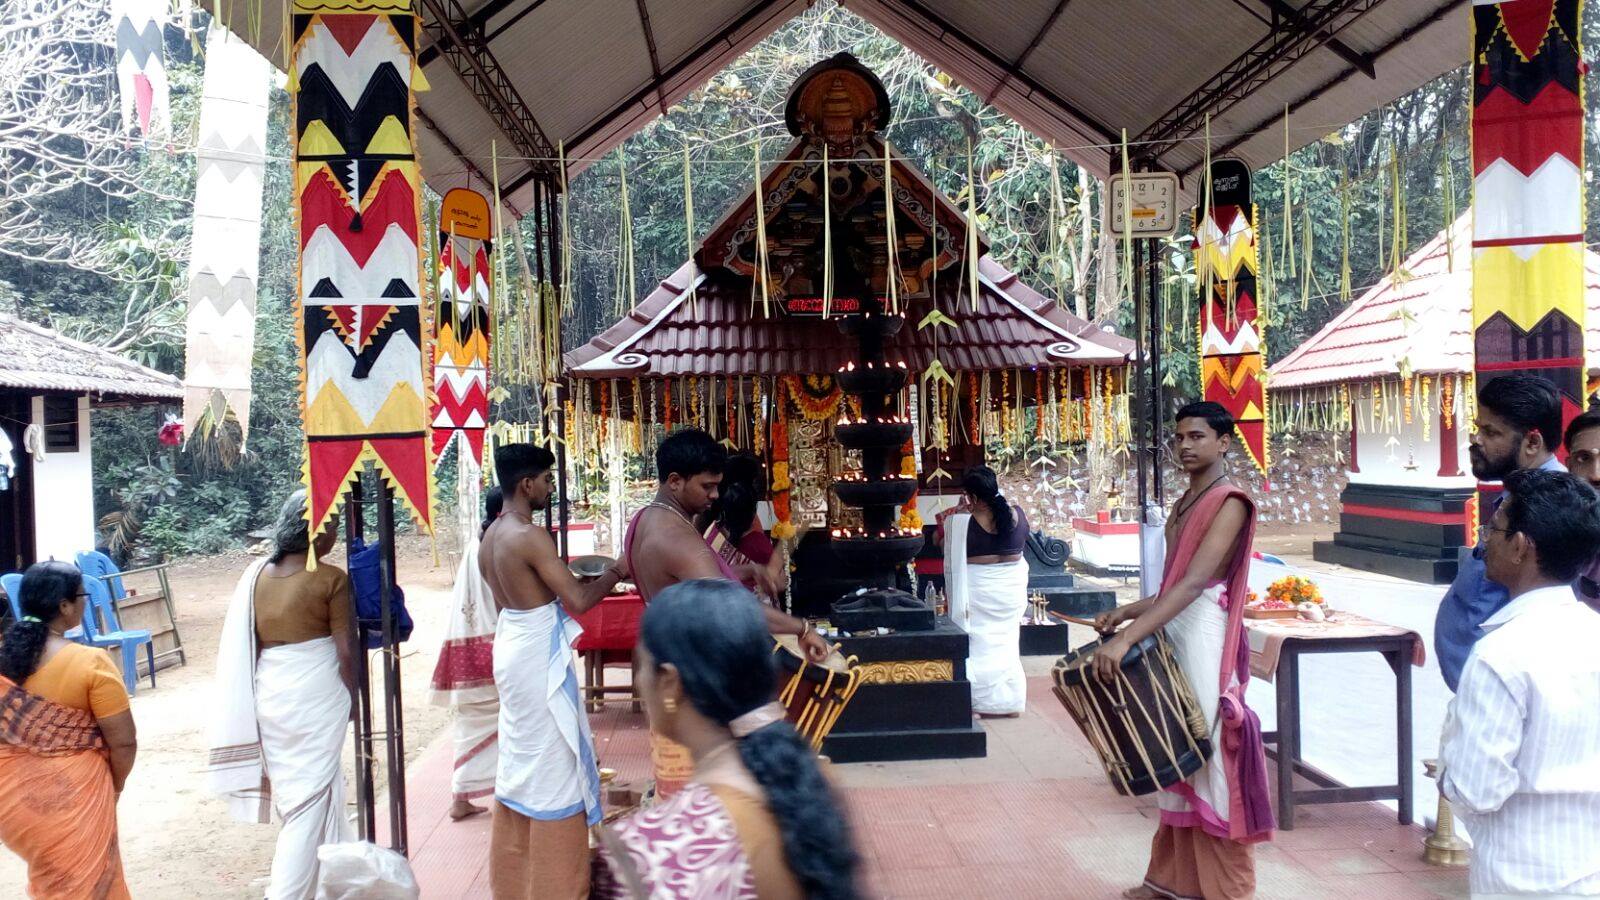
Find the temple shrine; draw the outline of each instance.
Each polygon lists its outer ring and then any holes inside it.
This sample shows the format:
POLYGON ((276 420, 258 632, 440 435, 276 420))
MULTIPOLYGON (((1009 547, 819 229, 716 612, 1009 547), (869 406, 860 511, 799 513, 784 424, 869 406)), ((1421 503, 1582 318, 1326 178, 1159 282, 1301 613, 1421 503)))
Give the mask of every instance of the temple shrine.
MULTIPOLYGON (((931 540, 936 514, 957 503, 964 468, 983 461, 985 444, 1025 428, 1047 444, 1126 441, 1125 367, 1135 344, 1069 313, 994 260, 969 216, 894 151, 882 136, 893 107, 879 79, 846 53, 816 64, 795 82, 784 111, 794 142, 745 197, 726 211, 692 256, 621 320, 564 358, 574 382, 575 457, 617 455, 622 444, 651 445, 650 436, 687 423, 703 427, 731 448, 762 455, 772 476, 762 522, 792 547, 791 612, 819 619, 850 617, 832 604, 863 586, 891 594, 908 614, 929 590, 917 580, 940 572, 939 549, 931 540)), ((941 615, 932 625, 840 636, 840 648, 864 668, 863 685, 823 747, 836 762, 983 755, 985 733, 974 723, 964 670, 967 635, 941 615)))

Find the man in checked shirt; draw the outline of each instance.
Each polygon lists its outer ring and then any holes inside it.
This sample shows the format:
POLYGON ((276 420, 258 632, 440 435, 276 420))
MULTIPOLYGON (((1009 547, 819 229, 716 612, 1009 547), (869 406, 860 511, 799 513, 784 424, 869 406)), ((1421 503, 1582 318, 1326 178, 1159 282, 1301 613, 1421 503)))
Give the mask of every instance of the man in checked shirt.
POLYGON ((1600 652, 1600 616, 1577 600, 1571 583, 1600 545, 1600 494, 1579 478, 1562 472, 1528 469, 1505 476, 1506 498, 1489 522, 1485 552, 1486 576, 1506 588, 1511 599, 1483 623, 1484 636, 1472 648, 1446 719, 1441 745, 1439 783, 1475 843, 1469 886, 1474 899, 1531 896, 1570 898, 1600 896, 1600 652))

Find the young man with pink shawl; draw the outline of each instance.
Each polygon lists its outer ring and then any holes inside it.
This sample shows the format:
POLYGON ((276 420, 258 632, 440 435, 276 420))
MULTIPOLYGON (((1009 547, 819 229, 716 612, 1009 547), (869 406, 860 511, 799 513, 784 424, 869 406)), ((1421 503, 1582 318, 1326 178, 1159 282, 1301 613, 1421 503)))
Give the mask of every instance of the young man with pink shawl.
POLYGON ((1164 789, 1159 797, 1160 821, 1144 883, 1124 893, 1127 898, 1196 898, 1230 900, 1255 896, 1254 843, 1270 839, 1275 825, 1271 811, 1259 720, 1243 701, 1249 677, 1249 649, 1242 622, 1256 513, 1250 497, 1227 478, 1225 455, 1234 435, 1234 421, 1219 403, 1198 401, 1179 409, 1172 443, 1191 485, 1177 501, 1166 526, 1167 550, 1163 581, 1157 595, 1100 615, 1096 625, 1104 632, 1129 623, 1093 655, 1096 672, 1103 679, 1111 679, 1131 646, 1162 629, 1205 714, 1215 751, 1208 762, 1184 780, 1164 789))

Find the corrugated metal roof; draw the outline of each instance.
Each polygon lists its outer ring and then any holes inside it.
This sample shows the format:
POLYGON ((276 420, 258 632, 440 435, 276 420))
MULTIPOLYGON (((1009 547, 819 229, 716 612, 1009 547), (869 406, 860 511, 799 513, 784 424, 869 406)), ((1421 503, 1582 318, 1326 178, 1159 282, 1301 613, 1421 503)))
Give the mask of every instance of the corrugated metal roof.
MULTIPOLYGON (((1270 32, 1268 5, 1254 16, 1237 0, 1078 0, 1064 5, 1050 0, 844 0, 844 5, 895 38, 1097 174, 1106 174, 1112 154, 1105 148, 1125 127, 1133 137, 1270 32), (1017 74, 1005 72, 1033 44, 1017 74)), ((745 50, 805 9, 809 0, 645 0, 663 79, 657 89, 636 0, 474 0, 461 5, 479 16, 491 50, 553 145, 562 141, 573 159, 598 157, 645 124, 705 81, 745 50)), ((1338 40, 1371 57, 1376 77, 1370 78, 1321 45, 1212 119, 1213 150, 1241 156, 1252 168, 1269 164, 1284 153, 1281 119, 1286 103, 1292 106, 1290 145, 1297 148, 1468 61, 1470 7, 1465 0, 1382 0, 1338 33, 1338 40)), ((504 156, 518 155, 442 58, 424 67, 434 90, 418 95, 419 109, 430 123, 420 137, 424 174, 438 191, 467 182, 467 167, 447 148, 447 140, 487 174, 493 138, 504 156)), ((252 24, 238 31, 282 69, 283 4, 244 0, 203 0, 224 22, 252 24)), ((1193 140, 1176 145, 1159 162, 1184 174, 1201 164, 1205 148, 1193 140)), ((529 168, 523 161, 502 160, 501 183, 510 183, 529 168)), ((521 212, 531 201, 531 186, 509 194, 509 208, 521 212)))
MULTIPOLYGON (((1398 375, 1402 359, 1417 373, 1464 373, 1472 370, 1473 352, 1471 317, 1471 215, 1465 215, 1410 256, 1401 267, 1410 276, 1401 280, 1390 276, 1377 283, 1319 331, 1269 369, 1269 390, 1284 390, 1398 375), (1447 252, 1447 240, 1453 240, 1453 251, 1447 252)), ((1586 294, 1588 314, 1585 330, 1586 357, 1591 371, 1600 365, 1600 255, 1586 250, 1586 294)))
MULTIPOLYGON (((839 320, 785 315, 775 311, 767 318, 751 305, 748 285, 736 289, 714 285, 699 275, 693 264, 685 264, 665 280, 628 315, 585 345, 564 355, 570 373, 581 378, 814 374, 831 372, 858 358, 856 342, 839 331, 839 320), (687 293, 691 281, 700 283, 693 306, 687 293)), ((984 289, 976 312, 964 305, 950 311, 957 328, 915 328, 916 311, 897 335, 889 339, 888 358, 921 372, 936 357, 952 372, 1022 368, 1120 364, 1126 361, 1134 343, 1066 312, 987 256, 979 264, 984 289)))
POLYGON ((178 378, 146 367, 104 349, 65 337, 51 330, 22 321, 10 315, 0 314, 0 386, 45 391, 64 391, 156 399, 182 399, 182 384, 178 378))

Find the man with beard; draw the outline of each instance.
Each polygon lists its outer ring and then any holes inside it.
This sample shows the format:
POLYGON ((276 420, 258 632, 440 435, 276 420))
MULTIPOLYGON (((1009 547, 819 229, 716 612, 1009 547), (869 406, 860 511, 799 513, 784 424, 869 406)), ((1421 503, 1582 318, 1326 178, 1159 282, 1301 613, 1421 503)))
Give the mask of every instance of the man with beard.
MULTIPOLYGON (((1600 409, 1593 408, 1569 422, 1563 439, 1567 454, 1567 466, 1570 472, 1600 491, 1600 409)), ((1596 611, 1600 611, 1600 556, 1581 570, 1573 586, 1580 598, 1596 611)))
MULTIPOLYGON (((1468 442, 1472 474, 1480 481, 1498 482, 1514 471, 1525 469, 1566 469, 1553 455, 1562 435, 1560 398, 1552 382, 1536 376, 1516 374, 1497 377, 1484 384, 1478 391, 1476 427, 1468 442)), ((1476 641, 1483 635, 1480 626, 1510 600, 1506 588, 1489 578, 1485 570, 1483 536, 1487 529, 1482 527, 1473 551, 1461 554, 1457 575, 1438 608, 1434 634, 1435 650, 1443 678, 1453 693, 1457 689, 1462 669, 1476 641)), ((1480 510, 1479 521, 1488 524, 1498 507, 1498 499, 1480 510)))
POLYGON ((599 779, 587 717, 581 707, 570 645, 583 632, 568 612, 583 613, 597 604, 627 573, 625 559, 608 567, 595 581, 580 585, 561 558, 546 526, 534 522, 534 513, 546 508, 555 489, 552 452, 530 444, 508 444, 495 451, 495 467, 504 496, 502 512, 482 536, 478 566, 500 610, 493 647, 494 682, 500 696, 499 749, 491 839, 491 891, 496 900, 512 897, 582 898, 589 892, 588 827, 600 822, 599 779))

